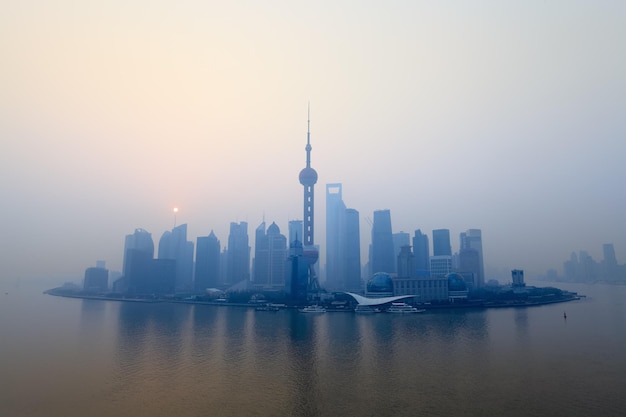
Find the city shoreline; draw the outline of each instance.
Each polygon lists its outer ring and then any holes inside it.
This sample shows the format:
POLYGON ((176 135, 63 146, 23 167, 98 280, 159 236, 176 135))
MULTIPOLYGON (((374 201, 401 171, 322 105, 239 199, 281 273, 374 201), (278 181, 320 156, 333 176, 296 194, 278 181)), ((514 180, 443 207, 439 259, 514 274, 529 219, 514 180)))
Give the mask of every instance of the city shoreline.
MULTIPOLYGON (((186 304, 209 305, 213 306, 254 308, 258 307, 260 303, 236 303, 216 301, 207 301, 155 298, 157 299, 118 297, 83 294, 66 291, 59 287, 43 291, 44 294, 61 297, 91 300, 128 302, 152 304, 161 303, 186 304)), ((580 300, 585 297, 575 293, 567 292, 562 298, 547 300, 498 302, 496 301, 482 301, 461 303, 441 304, 420 304, 419 308, 430 310, 463 309, 517 308, 522 308, 539 306, 580 300)), ((328 312, 353 312, 353 309, 329 309, 328 312)), ((286 306, 285 309, 293 309, 298 308, 295 306, 286 306)))

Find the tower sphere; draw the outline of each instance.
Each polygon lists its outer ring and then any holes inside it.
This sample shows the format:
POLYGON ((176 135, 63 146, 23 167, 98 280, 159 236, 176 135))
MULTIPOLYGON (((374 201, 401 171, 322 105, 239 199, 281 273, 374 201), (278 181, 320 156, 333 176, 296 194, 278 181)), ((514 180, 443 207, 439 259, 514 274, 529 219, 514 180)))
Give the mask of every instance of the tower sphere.
POLYGON ((318 176, 317 172, 313 168, 307 167, 303 169, 302 169, 299 175, 299 182, 303 185, 313 185, 317 182, 318 176))

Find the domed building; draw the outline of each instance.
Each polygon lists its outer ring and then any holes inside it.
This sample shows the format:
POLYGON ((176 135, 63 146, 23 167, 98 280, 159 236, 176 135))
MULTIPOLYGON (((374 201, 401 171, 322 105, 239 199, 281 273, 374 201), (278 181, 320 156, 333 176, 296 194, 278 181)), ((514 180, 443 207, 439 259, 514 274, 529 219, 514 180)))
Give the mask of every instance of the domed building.
POLYGON ((382 272, 378 272, 373 275, 371 279, 367 282, 366 287, 366 297, 375 298, 390 297, 394 295, 393 284, 392 278, 388 273, 382 272))
POLYGON ((448 296, 450 301, 461 300, 466 300, 468 297, 468 287, 466 282, 462 275, 457 273, 450 273, 446 275, 448 282, 448 296))

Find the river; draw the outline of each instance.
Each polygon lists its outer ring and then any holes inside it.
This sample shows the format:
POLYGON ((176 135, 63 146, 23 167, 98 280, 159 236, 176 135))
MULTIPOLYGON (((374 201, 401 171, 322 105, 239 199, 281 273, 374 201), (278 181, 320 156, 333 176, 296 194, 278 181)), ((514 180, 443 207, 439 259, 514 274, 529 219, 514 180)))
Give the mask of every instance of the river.
POLYGON ((430 311, 413 315, 357 315, 349 313, 303 314, 295 311, 263 312, 233 307, 160 303, 156 304, 72 299, 41 294, 45 288, 23 285, 0 295, 0 416, 152 416, 593 416, 624 416, 626 409, 626 286, 553 284, 588 296, 578 301, 528 308, 430 311))

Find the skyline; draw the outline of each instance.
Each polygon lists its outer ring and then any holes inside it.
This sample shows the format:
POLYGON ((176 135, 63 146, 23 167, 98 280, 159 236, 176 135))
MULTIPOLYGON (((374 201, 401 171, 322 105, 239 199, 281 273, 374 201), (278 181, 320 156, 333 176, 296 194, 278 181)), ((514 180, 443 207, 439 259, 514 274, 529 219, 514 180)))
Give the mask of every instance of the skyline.
POLYGON ((620 191, 626 179, 624 163, 626 124, 619 110, 626 108, 626 30, 623 26, 626 5, 612 2, 516 2, 505 5, 477 2, 470 7, 449 2, 382 5, 356 3, 291 5, 187 3, 174 7, 140 1, 95 5, 39 2, 7 5, 0 19, 0 90, 0 186, 3 203, 0 214, 5 221, 0 258, 0 282, 13 284, 18 277, 67 275, 78 277, 99 258, 120 269, 124 236, 141 227, 157 238, 174 224, 173 208, 178 206, 177 222, 190 224, 189 241, 214 231, 224 246, 230 222, 246 221, 254 228, 265 218, 287 231, 287 220, 302 219, 302 189, 297 177, 304 164, 306 102, 311 101, 312 163, 319 175, 316 203, 316 244, 325 245, 325 198, 319 190, 329 183, 343 183, 343 201, 360 213, 362 261, 367 259, 366 243, 371 231, 367 222, 375 210, 390 209, 394 233, 450 228, 453 250, 458 250, 458 234, 470 228, 482 229, 486 267, 508 270, 518 268, 535 275, 557 267, 574 251, 585 250, 599 260, 603 243, 613 243, 618 261, 626 260, 626 197, 620 191))

